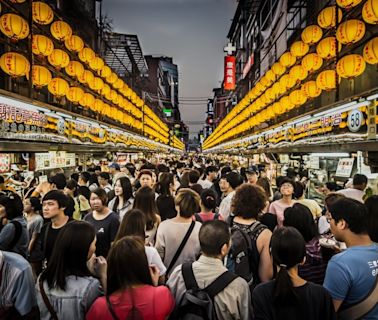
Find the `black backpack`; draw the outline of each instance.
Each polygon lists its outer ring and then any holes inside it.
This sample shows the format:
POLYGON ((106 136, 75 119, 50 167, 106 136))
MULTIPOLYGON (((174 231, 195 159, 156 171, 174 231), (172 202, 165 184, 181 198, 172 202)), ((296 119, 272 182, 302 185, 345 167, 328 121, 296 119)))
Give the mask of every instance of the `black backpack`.
POLYGON ((232 244, 227 259, 227 269, 245 279, 251 288, 260 283, 259 274, 258 276, 259 260, 260 260, 258 251, 256 241, 261 232, 267 228, 266 226, 257 221, 253 222, 248 228, 239 227, 241 226, 232 222, 231 225, 231 242, 232 244))
POLYGON ((199 288, 194 276, 192 267, 192 263, 184 263, 182 266, 182 274, 184 279, 186 290, 174 313, 171 315, 170 319, 187 320, 208 320, 217 319, 214 306, 214 297, 228 286, 232 281, 238 277, 238 276, 228 271, 224 272, 209 285, 202 289, 199 288))

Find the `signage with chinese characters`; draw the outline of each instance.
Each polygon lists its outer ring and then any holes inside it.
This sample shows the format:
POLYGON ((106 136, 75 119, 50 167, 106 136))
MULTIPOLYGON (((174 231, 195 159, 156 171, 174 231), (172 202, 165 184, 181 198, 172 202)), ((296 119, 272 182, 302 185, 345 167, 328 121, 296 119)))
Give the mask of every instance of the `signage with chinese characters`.
POLYGON ((35 154, 36 166, 36 170, 46 170, 58 168, 68 167, 72 167, 76 165, 75 157, 75 153, 69 153, 62 151, 57 152, 53 151, 51 151, 47 153, 37 153, 35 154))
POLYGON ((349 178, 351 175, 353 167, 354 159, 355 158, 341 158, 343 159, 339 159, 339 161, 336 172, 335 176, 340 177, 349 178))
POLYGON ((224 79, 224 89, 227 90, 233 90, 235 89, 236 81, 235 76, 236 78, 236 57, 234 56, 227 56, 225 57, 225 61, 224 72, 225 70, 224 79))

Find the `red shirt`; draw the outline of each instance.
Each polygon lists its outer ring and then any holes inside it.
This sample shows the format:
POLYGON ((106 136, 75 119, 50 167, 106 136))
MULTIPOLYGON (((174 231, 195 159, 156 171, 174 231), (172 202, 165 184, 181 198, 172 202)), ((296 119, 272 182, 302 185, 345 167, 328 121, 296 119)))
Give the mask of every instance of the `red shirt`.
MULTIPOLYGON (((148 319, 165 320, 173 310, 175 304, 174 299, 168 288, 164 286, 160 286, 156 287, 148 285, 139 287, 132 290, 134 305, 139 311, 143 319, 150 320, 148 319)), ((119 293, 115 293, 110 296, 110 300, 112 307, 119 319, 125 319, 132 308, 130 290, 128 289, 119 293)), ((86 320, 95 320, 99 319, 104 320, 114 320, 109 310, 105 297, 98 297, 91 307, 86 316, 86 320)))
MULTIPOLYGON (((216 213, 211 212, 207 213, 203 212, 201 212, 197 214, 201 217, 202 221, 203 222, 211 220, 214 220, 215 214, 216 213)), ((217 220, 224 220, 222 216, 218 214, 218 216, 217 220)), ((194 222, 196 219, 196 218, 194 215, 193 218, 194 222)))

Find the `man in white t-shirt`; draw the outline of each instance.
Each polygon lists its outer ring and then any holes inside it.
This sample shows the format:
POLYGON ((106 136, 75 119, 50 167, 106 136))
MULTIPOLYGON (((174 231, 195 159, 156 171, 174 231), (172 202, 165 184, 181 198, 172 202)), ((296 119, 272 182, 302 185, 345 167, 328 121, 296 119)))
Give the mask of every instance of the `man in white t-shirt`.
POLYGON ((364 190, 365 190, 367 186, 368 180, 366 176, 362 174, 355 174, 353 178, 353 184, 352 188, 349 188, 337 191, 337 193, 343 194, 345 196, 349 198, 351 198, 361 202, 364 203, 364 201, 363 197, 365 194, 364 190))
POLYGON ((204 190, 212 187, 213 183, 213 182, 217 177, 218 172, 218 168, 215 166, 211 166, 213 165, 209 166, 205 169, 206 179, 204 180, 199 179, 198 184, 200 184, 204 190))

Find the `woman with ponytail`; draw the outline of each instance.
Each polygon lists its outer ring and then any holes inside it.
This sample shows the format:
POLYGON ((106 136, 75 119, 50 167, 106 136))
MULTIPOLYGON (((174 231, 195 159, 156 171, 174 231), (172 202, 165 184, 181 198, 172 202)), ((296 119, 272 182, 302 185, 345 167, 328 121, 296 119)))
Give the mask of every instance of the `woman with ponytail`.
POLYGON ((215 212, 217 201, 216 192, 211 189, 204 189, 201 194, 201 199, 200 204, 201 208, 201 212, 195 214, 195 219, 200 222, 204 222, 210 220, 223 220, 222 216, 215 212))
POLYGON ((332 299, 326 290, 321 286, 307 281, 300 277, 298 273, 298 266, 304 264, 306 257, 306 244, 304 239, 297 229, 290 227, 283 227, 276 230, 273 234, 271 240, 271 253, 277 273, 276 278, 269 282, 258 285, 253 292, 252 300, 255 316, 255 320, 284 320, 288 319, 293 320, 327 320, 336 319, 334 308, 332 303, 332 299))

